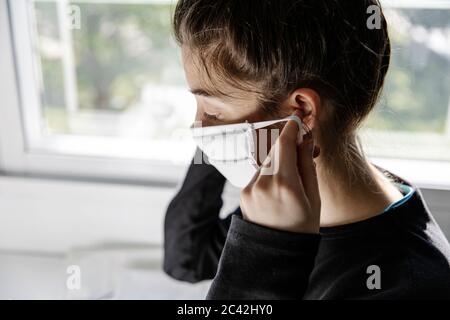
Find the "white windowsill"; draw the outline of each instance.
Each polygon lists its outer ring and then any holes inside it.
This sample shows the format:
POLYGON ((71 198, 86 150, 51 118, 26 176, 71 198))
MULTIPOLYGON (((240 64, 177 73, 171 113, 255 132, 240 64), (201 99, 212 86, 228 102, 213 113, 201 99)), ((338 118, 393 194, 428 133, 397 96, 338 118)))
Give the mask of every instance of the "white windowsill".
POLYGON ((393 159, 384 158, 371 158, 371 161, 375 164, 385 169, 386 169, 410 182, 420 188, 438 190, 450 190, 450 162, 416 160, 393 159))

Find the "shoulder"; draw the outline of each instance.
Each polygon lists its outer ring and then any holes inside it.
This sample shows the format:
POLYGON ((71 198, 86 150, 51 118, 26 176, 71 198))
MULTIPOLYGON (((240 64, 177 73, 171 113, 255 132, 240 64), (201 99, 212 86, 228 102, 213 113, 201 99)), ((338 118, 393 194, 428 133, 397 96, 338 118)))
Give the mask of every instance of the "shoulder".
POLYGON ((446 237, 437 223, 424 200, 420 190, 415 188, 414 193, 409 201, 392 212, 391 212, 397 225, 398 235, 397 242, 393 247, 397 251, 397 257, 393 263, 404 267, 405 276, 408 280, 408 291, 404 293, 406 298, 435 299, 450 298, 450 246, 446 237))

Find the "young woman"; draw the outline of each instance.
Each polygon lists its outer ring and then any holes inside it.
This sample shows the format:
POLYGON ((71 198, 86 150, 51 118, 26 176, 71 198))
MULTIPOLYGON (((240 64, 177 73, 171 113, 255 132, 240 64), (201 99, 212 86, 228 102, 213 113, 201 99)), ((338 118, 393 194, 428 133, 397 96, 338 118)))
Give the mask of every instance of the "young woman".
POLYGON ((357 129, 374 107, 381 91, 390 61, 390 44, 386 22, 381 13, 381 28, 368 28, 368 8, 373 5, 380 6, 376 0, 334 1, 330 0, 179 0, 174 18, 175 36, 181 47, 187 81, 197 100, 196 120, 207 126, 280 119, 295 113, 312 132, 306 135, 302 144, 297 145, 298 125, 292 120, 286 124, 268 160, 279 159, 280 170, 272 175, 263 175, 264 164, 247 187, 241 191, 241 207, 225 219, 218 218, 225 179, 212 165, 192 163, 183 186, 168 208, 165 223, 165 271, 174 278, 191 282, 214 278, 207 299, 361 299, 450 298, 450 246, 428 209, 419 190, 403 179, 371 164, 357 145, 357 129))

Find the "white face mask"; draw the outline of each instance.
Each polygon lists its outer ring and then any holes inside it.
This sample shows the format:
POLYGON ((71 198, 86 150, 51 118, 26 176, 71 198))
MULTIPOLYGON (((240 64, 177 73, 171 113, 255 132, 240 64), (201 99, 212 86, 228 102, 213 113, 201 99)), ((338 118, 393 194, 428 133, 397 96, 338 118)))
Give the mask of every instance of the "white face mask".
MULTIPOLYGON (((270 150, 267 150, 267 130, 261 130, 259 137, 259 151, 257 147, 257 129, 261 129, 282 122, 286 122, 292 120, 296 122, 300 128, 298 138, 298 144, 302 142, 304 131, 302 121, 297 116, 293 115, 284 119, 254 123, 244 123, 228 125, 208 127, 200 127, 191 129, 195 141, 198 146, 208 158, 209 163, 215 167, 231 184, 237 187, 242 188, 246 187, 260 168, 257 161, 257 149, 258 151, 260 160, 264 160, 270 150)), ((279 130, 275 129, 271 131, 271 141, 274 141, 279 135, 279 130)), ((203 159, 195 159, 194 164, 202 163, 203 159)), ((278 168, 272 168, 271 172, 275 173, 278 168)))

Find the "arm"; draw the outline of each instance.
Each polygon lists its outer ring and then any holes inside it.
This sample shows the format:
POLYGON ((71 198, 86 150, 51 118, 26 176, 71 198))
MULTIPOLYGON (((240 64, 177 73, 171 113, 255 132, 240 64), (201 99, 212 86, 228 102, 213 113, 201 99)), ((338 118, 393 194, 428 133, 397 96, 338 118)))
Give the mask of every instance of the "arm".
MULTIPOLYGON (((164 270, 167 274, 176 279, 193 283, 208 279, 212 279, 216 274, 218 263, 225 241, 231 219, 231 215, 222 220, 219 215, 223 202, 221 197, 226 179, 212 166, 207 164, 191 164, 189 169, 183 185, 168 207, 165 219, 164 270)), ((238 208, 234 214, 241 214, 238 208)))
POLYGON ((206 298, 215 300, 232 299, 301 299, 307 288, 309 276, 312 270, 320 238, 317 234, 304 234, 280 231, 260 226, 244 220, 240 217, 234 215, 219 265, 219 269, 206 298))

